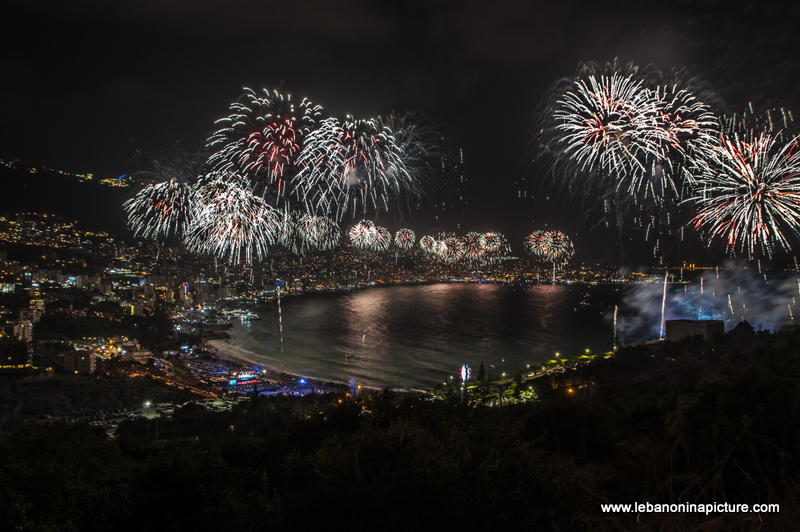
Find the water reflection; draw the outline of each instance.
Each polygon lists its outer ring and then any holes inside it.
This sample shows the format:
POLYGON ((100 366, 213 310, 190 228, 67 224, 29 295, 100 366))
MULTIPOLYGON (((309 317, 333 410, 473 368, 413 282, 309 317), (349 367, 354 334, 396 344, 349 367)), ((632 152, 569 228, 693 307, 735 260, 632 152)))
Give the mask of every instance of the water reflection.
POLYGON ((284 341, 284 352, 276 349, 277 313, 268 305, 258 312, 265 319, 253 322, 246 328, 236 324, 227 347, 234 353, 273 367, 285 367, 286 371, 329 380, 346 381, 353 378, 366 385, 429 388, 439 384, 465 363, 476 368, 483 362, 501 369, 504 358, 506 369, 510 371, 552 358, 556 350, 567 356, 583 354, 586 348, 596 351, 604 350, 612 335, 611 327, 595 309, 587 309, 578 305, 583 296, 577 288, 539 286, 523 289, 491 284, 439 284, 433 285, 378 287, 349 293, 290 297, 282 301, 284 341))

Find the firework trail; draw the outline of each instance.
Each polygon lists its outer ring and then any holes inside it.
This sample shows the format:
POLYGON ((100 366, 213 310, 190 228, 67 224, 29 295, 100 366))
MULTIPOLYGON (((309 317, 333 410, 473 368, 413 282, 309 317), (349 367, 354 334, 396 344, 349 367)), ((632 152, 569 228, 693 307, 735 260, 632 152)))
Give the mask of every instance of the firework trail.
POLYGON ((666 302, 667 298, 668 278, 668 269, 665 273, 663 288, 663 293, 661 311, 661 329, 659 339, 663 339, 666 320, 666 302))
POLYGON ((293 172, 295 162, 302 148, 304 138, 314 129, 320 117, 322 108, 305 99, 295 108, 290 96, 263 89, 263 96, 245 87, 245 93, 240 100, 230 105, 230 115, 217 121, 218 130, 208 139, 207 146, 215 151, 208 160, 208 164, 217 171, 235 171, 259 184, 274 184, 278 194, 282 193, 284 176, 293 172))
POLYGON ((796 234, 800 225, 800 152, 797 148, 800 138, 786 133, 791 121, 791 114, 781 111, 767 113, 763 118, 749 115, 729 120, 722 135, 720 145, 709 158, 700 177, 694 196, 688 200, 696 205, 697 213, 693 222, 695 227, 709 232, 712 238, 724 237, 729 252, 743 251, 751 260, 757 252, 771 257, 776 246, 787 251, 791 249, 787 236, 796 234))
POLYGON ((283 221, 281 212, 267 204, 263 199, 253 193, 249 187, 243 186, 241 177, 233 174, 219 174, 211 173, 198 188, 192 200, 192 216, 184 237, 184 242, 189 250, 196 253, 208 253, 234 264, 242 262, 252 263, 253 259, 260 260, 267 256, 270 245, 276 243, 283 221))
POLYGON ((283 352, 283 334, 282 321, 281 298, 281 290, 279 284, 276 289, 277 293, 277 302, 279 322, 280 339, 281 347, 281 352, 283 352))

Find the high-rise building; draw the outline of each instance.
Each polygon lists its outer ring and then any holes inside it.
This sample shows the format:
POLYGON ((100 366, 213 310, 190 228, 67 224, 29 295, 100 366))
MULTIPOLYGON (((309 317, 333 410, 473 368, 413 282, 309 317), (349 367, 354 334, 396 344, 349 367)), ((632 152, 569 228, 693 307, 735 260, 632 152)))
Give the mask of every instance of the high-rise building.
POLYGON ((64 354, 64 368, 67 373, 82 374, 91 375, 95 369, 95 356, 92 352, 80 350, 74 350, 64 354))
POLYGON ((19 368, 30 367, 32 363, 32 358, 31 343, 27 341, 8 338, 0 338, 0 369, 19 368))
POLYGON ((32 339, 32 325, 30 321, 26 320, 19 320, 14 323, 13 330, 13 335, 16 340, 21 340, 30 342, 32 339))

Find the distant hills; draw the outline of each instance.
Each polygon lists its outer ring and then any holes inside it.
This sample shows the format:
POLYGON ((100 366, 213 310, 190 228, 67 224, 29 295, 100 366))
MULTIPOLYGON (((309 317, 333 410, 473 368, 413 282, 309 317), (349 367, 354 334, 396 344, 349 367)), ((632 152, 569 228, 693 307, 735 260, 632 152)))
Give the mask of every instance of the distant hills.
POLYGON ((11 168, 0 165, 0 215, 28 212, 49 213, 78 223, 78 229, 86 231, 104 231, 128 239, 132 238, 132 234, 127 228, 125 222, 126 216, 121 204, 134 193, 136 187, 112 187, 93 181, 81 181, 78 177, 71 175, 63 175, 55 171, 43 170, 33 173, 25 169, 11 168))

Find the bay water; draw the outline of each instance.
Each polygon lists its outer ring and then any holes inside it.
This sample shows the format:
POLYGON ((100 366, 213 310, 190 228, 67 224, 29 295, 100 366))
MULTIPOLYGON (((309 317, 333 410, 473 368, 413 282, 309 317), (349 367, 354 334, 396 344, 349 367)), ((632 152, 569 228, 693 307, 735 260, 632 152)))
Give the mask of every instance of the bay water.
POLYGON ((458 379, 459 368, 467 363, 476 379, 480 363, 491 376, 514 372, 549 359, 610 351, 612 346, 614 305, 620 299, 618 285, 514 285, 479 283, 442 283, 434 284, 381 286, 339 293, 311 293, 281 298, 279 315, 277 300, 268 301, 251 309, 262 319, 243 323, 235 319, 230 339, 214 341, 212 345, 237 357, 249 360, 271 371, 289 373, 332 382, 356 382, 365 386, 428 390, 458 379))

